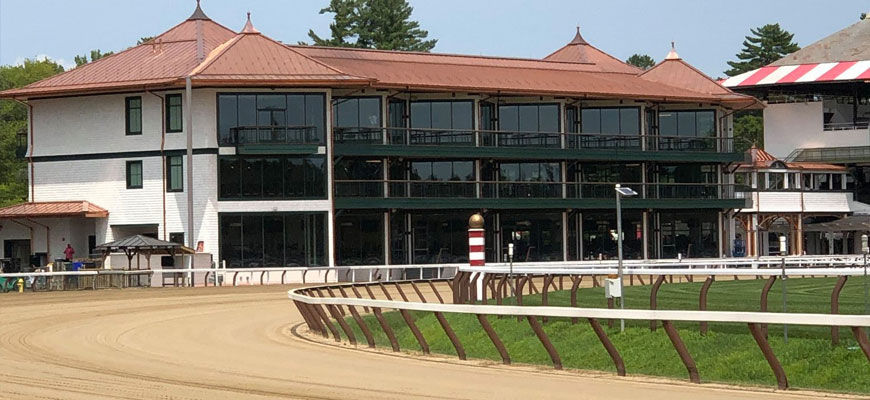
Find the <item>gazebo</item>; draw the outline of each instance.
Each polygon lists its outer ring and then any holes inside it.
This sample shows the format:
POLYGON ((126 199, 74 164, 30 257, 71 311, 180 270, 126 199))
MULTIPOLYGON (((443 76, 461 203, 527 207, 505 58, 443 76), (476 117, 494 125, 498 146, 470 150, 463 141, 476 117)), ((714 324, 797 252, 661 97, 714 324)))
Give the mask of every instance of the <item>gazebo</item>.
POLYGON ((195 254, 194 250, 182 245, 178 243, 165 241, 142 235, 135 235, 118 240, 100 245, 95 248, 95 251, 102 253, 104 261, 111 253, 121 253, 125 254, 128 260, 127 270, 132 270, 132 258, 137 256, 137 269, 141 269, 139 263, 138 255, 144 255, 146 259, 147 269, 151 269, 150 258, 153 255, 169 255, 171 256, 189 254, 195 254))

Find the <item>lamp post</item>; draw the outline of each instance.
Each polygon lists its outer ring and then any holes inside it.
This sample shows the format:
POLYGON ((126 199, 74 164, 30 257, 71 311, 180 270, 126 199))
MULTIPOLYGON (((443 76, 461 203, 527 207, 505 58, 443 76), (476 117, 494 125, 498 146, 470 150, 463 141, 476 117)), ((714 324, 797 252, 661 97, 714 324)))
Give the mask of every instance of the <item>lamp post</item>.
MULTIPOLYGON (((623 240, 621 208, 621 200, 623 196, 628 197, 636 196, 638 193, 627 187, 621 187, 620 183, 615 185, 616 199, 617 238, 618 262, 618 275, 620 299, 620 309, 624 309, 623 276, 623 251, 622 244, 623 240)), ((624 319, 620 319, 620 328, 623 333, 625 326, 624 319)))

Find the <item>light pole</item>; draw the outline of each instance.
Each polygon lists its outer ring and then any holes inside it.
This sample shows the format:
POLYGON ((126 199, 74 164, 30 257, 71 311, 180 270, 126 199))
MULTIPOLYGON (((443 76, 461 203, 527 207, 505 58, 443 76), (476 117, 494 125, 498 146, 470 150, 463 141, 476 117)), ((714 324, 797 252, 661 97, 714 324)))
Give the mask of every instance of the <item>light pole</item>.
MULTIPOLYGON (((620 299, 620 309, 624 309, 623 276, 623 251, 622 247, 623 237, 621 215, 621 200, 623 196, 628 197, 636 196, 638 193, 627 187, 623 187, 619 184, 615 184, 616 200, 617 237, 618 263, 618 274, 620 299)), ((624 319, 620 319, 620 328, 624 333, 625 324, 624 319)))

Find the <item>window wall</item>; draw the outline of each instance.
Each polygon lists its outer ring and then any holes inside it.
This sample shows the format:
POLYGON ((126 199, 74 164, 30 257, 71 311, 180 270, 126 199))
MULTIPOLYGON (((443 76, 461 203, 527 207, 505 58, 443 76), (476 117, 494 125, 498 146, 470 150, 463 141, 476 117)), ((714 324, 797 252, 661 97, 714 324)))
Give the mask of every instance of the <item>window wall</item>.
POLYGON ((228 267, 234 268, 317 266, 328 265, 327 253, 326 213, 220 213, 219 218, 220 240, 219 247, 221 260, 226 260, 228 267))
POLYGON ((689 163, 685 164, 659 164, 651 167, 652 171, 649 175, 655 178, 655 182, 662 185, 651 184, 647 186, 647 196, 651 198, 684 198, 713 199, 719 197, 718 178, 718 170, 716 165, 689 163))
MULTIPOLYGON (((582 212, 582 237, 583 259, 612 259, 618 256, 617 242, 617 223, 615 213, 608 211, 600 212, 582 212)), ((622 214, 623 244, 623 253, 625 259, 643 259, 643 245, 644 237, 642 211, 626 210, 622 214)))
POLYGON ((659 129, 661 137, 659 141, 659 148, 665 150, 716 150, 717 144, 715 139, 716 133, 716 123, 715 110, 686 110, 684 111, 659 111, 659 129))
MULTIPOLYGON (((561 164, 557 162, 507 162, 497 164, 498 183, 496 192, 498 197, 513 198, 533 197, 556 198, 562 197, 562 185, 561 164)), ((492 196, 493 190, 487 186, 483 188, 485 195, 492 196)))
POLYGON ((684 212, 663 212, 659 213, 661 245, 661 258, 677 258, 678 254, 685 258, 719 257, 718 228, 718 212, 709 212, 688 211, 684 212))
POLYGON ((498 130, 504 132, 497 135, 497 145, 502 146, 528 146, 561 147, 560 120, 559 104, 506 104, 498 106, 498 130))
POLYGON ((410 132, 406 142, 412 144, 453 144, 470 145, 474 144, 474 136, 472 131, 474 127, 473 100, 440 100, 424 101, 412 101, 410 107, 410 132))
POLYGON ((287 155, 276 155, 272 156, 219 156, 219 200, 301 199, 326 199, 326 172, 325 157, 318 155, 303 156, 287 155))
POLYGON ((382 143, 382 130, 381 97, 342 97, 333 99, 334 124, 333 126, 336 143, 349 142, 382 143))
POLYGON ((218 108, 218 141, 220 145, 231 145, 252 143, 324 144, 325 120, 325 95, 317 93, 301 93, 285 94, 275 93, 265 94, 243 93, 234 94, 222 93, 217 96, 218 108))
POLYGON ((640 121, 640 107, 608 107, 606 108, 581 108, 580 113, 580 133, 585 134, 580 138, 579 143, 582 148, 640 148, 640 136, 641 132, 640 121))
MULTIPOLYGON (((476 197, 476 190, 474 161, 468 160, 442 161, 418 160, 408 162, 408 181, 427 181, 418 183, 414 182, 407 182, 408 189, 411 197, 476 197)), ((403 192, 400 188, 395 191, 391 188, 391 195, 398 195, 403 192)))
MULTIPOLYGON (((572 166, 568 169, 569 176, 574 178, 578 185, 568 185, 569 197, 592 198, 610 198, 615 197, 614 184, 619 183, 623 184, 640 183, 642 179, 641 165, 636 163, 630 164, 579 163, 572 166)), ((643 189, 639 186, 632 188, 639 191, 643 189)))
POLYGON ((384 213, 373 211, 371 212, 346 212, 338 213, 335 218, 336 250, 336 264, 341 265, 384 265, 384 213))
POLYGON ((384 193, 384 165, 383 160, 379 159, 349 158, 344 158, 336 163, 334 171, 336 183, 335 184, 335 195, 341 197, 383 197, 384 193))
POLYGON ((514 243, 514 262, 542 261, 559 261, 563 260, 562 248, 563 244, 562 227, 562 212, 526 212, 506 211, 499 213, 501 228, 501 253, 503 257, 503 261, 507 261, 507 249, 510 242, 514 243))

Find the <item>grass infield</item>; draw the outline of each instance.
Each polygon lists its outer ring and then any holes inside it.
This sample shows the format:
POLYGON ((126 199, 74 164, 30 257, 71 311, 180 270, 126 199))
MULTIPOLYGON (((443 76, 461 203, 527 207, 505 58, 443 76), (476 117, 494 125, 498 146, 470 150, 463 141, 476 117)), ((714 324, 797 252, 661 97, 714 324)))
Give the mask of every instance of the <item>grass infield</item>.
MULTIPOLYGON (((791 387, 809 389, 868 394, 870 390, 870 363, 858 347, 849 328, 840 328, 840 344, 832 347, 829 327, 788 326, 788 343, 784 342, 782 325, 770 325, 769 340, 786 373, 791 387)), ((702 381, 776 387, 775 377, 745 325, 711 323, 706 336, 700 334, 698 323, 674 323, 695 361, 702 381)), ((611 329, 603 319, 602 324, 624 360, 627 373, 689 380, 687 372, 661 326, 654 332, 649 331, 649 321, 626 321, 626 332, 620 333, 618 320, 611 329)), ((567 319, 550 318, 542 327, 558 351, 565 368, 616 372, 614 365, 587 322, 581 319, 575 326, 567 319)), ((504 343, 513 363, 552 365, 550 358, 525 319, 489 317, 489 321, 504 343)), ((733 311, 758 311, 760 292, 766 280, 714 281, 708 293, 708 310, 733 311)), ((788 312, 829 313, 831 294, 836 278, 792 278, 787 283, 788 312)), ((502 361, 499 355, 474 315, 444 314, 462 343, 468 358, 502 361)), ((691 283, 662 284, 658 294, 658 309, 697 310, 702 281, 691 283)), ((415 322, 425 337, 433 353, 456 355, 455 349, 432 313, 412 312, 415 322)), ((840 314, 864 314, 863 277, 851 277, 843 289, 840 298, 840 314)), ((398 312, 384 312, 385 318, 396 333, 402 351, 419 351, 420 347, 398 312)), ((626 286, 626 308, 648 309, 651 286, 626 286)), ((578 293, 578 306, 606 308, 603 288, 581 288, 578 293)), ((390 348, 389 341, 373 315, 363 315, 364 320, 369 327, 379 347, 390 348)), ((768 310, 773 313, 782 311, 782 282, 777 281, 769 293, 768 310)), ((569 306, 569 291, 550 292, 549 305, 569 306)), ((540 305, 540 294, 523 296, 524 306, 540 305)), ((365 338, 349 314, 347 320, 359 341, 364 344, 365 338)))

